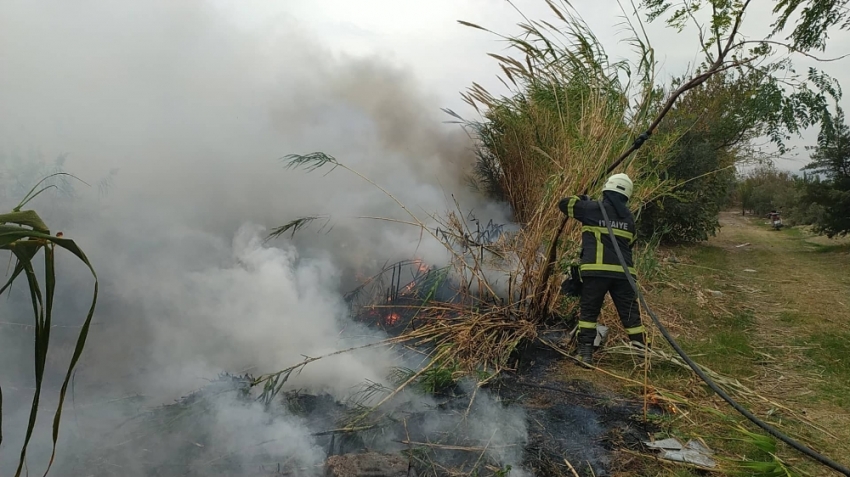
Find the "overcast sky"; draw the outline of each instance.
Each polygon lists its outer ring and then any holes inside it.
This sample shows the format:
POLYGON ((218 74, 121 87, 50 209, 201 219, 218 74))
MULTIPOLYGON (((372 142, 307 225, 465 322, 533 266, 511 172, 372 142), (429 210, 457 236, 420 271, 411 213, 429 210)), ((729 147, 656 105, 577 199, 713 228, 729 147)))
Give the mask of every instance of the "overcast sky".
MULTIPOLYGON (((506 0, 434 0, 427 2, 404 0, 326 0, 263 2, 218 0, 221 7, 232 12, 233 18, 247 28, 274 28, 293 24, 315 38, 317 43, 338 54, 381 57, 413 71, 426 90, 435 96, 434 108, 447 107, 470 116, 470 111, 458 95, 474 80, 492 91, 502 89, 496 77, 499 71, 495 61, 485 53, 502 51, 504 47, 492 34, 459 25, 456 20, 466 20, 505 34, 517 33, 516 23, 522 18, 506 0)), ((623 13, 616 0, 577 0, 574 6, 604 44, 612 59, 633 58, 620 25, 623 13)), ((646 27, 660 62, 662 77, 681 73, 697 59, 697 40, 693 30, 679 35, 659 21, 646 27)), ((761 38, 768 29, 770 21, 769 9, 773 2, 759 1, 746 18, 743 33, 751 38, 761 38)), ((846 85, 849 79, 846 60, 822 64, 797 55, 795 59, 800 71, 814 64, 846 85)), ((796 150, 788 159, 777 162, 780 167, 795 170, 807 162, 807 153, 801 146, 812 144, 816 137, 816 131, 810 131, 803 140, 793 140, 796 150)), ((554 20, 554 15, 543 0, 514 0, 514 5, 530 18, 554 20)), ((823 57, 836 57, 850 52, 850 36, 845 32, 835 32, 823 57)))

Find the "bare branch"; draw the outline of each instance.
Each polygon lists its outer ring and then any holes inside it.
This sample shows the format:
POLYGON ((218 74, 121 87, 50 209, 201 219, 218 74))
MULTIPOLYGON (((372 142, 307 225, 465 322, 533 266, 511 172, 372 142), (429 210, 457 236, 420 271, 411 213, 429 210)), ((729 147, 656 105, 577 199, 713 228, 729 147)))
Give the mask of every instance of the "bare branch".
POLYGON ((794 46, 787 43, 769 40, 745 40, 736 44, 733 48, 737 48, 746 44, 750 44, 754 43, 759 44, 769 44, 783 47, 789 50, 789 53, 797 53, 819 62, 832 62, 841 60, 850 56, 850 53, 831 58, 822 58, 811 54, 794 47, 794 46))
MULTIPOLYGON (((727 55, 731 50, 740 27, 746 10, 749 5, 751 0, 746 0, 740 10, 736 16, 735 23, 729 37, 725 48, 721 56, 727 55)), ((721 61, 719 57, 718 61, 721 61)))

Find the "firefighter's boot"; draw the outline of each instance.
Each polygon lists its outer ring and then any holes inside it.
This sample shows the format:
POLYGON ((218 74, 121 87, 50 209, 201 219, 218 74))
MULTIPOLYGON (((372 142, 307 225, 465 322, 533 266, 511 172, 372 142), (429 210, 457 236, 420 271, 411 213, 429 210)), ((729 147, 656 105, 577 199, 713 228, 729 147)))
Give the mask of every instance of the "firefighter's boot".
POLYGON ((646 347, 646 340, 645 333, 641 332, 641 333, 630 334, 629 339, 632 345, 636 345, 639 347, 646 347))
POLYGON ((649 348, 646 342, 646 338, 644 333, 639 333, 635 334, 629 335, 630 345, 636 352, 635 355, 642 359, 646 357, 648 349, 649 348))
POLYGON ((578 343, 578 355, 577 357, 580 363, 586 367, 592 367, 593 343, 578 343))

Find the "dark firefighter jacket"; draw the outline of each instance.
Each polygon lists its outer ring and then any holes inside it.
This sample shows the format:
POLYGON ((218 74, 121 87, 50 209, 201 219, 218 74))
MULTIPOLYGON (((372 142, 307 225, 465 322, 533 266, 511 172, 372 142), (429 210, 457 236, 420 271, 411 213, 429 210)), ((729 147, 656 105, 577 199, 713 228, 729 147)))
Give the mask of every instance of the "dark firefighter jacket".
MULTIPOLYGON (((585 196, 573 196, 562 199, 558 205, 559 209, 569 217, 579 220, 582 224, 582 247, 580 265, 581 277, 593 276, 626 279, 612 243, 598 201, 590 200, 585 196)), ((606 200, 604 204, 622 254, 632 275, 636 274, 633 263, 632 248, 635 238, 636 228, 633 216, 629 213, 627 217, 621 217, 614 206, 606 200)))

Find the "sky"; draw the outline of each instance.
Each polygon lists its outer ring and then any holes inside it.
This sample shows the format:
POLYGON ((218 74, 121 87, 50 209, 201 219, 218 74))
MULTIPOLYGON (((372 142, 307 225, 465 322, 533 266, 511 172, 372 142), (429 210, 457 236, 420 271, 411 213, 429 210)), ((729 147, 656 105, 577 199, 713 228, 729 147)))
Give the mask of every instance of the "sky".
MULTIPOLYGON (((459 96, 474 80, 492 92, 505 91, 496 77, 500 72, 495 61, 486 53, 504 53, 504 44, 491 34, 458 24, 457 20, 469 21, 499 33, 511 35, 517 32, 516 23, 523 20, 518 10, 531 19, 555 20, 554 15, 544 0, 439 0, 428 2, 372 0, 313 0, 309 2, 238 2, 221 0, 217 3, 247 28, 269 28, 276 22, 294 22, 299 29, 308 32, 335 54, 381 58, 410 71, 434 98, 434 108, 447 107, 466 117, 476 117, 475 113, 459 96)), ((622 30, 623 12, 621 5, 631 14, 630 3, 613 0, 580 0, 571 3, 602 42, 612 60, 635 58, 625 41, 627 34, 622 30)), ((645 26, 659 63, 659 78, 680 75, 699 60, 696 31, 692 28, 678 34, 659 20, 645 26)), ((808 162, 808 152, 803 149, 816 141, 817 130, 809 130, 801 137, 789 141, 795 150, 775 161, 779 168, 795 171, 808 162)), ((748 38, 761 38, 770 30, 770 2, 754 2, 741 33, 748 38)), ((850 59, 825 63, 795 54, 793 58, 799 72, 813 66, 820 68, 844 85, 850 83, 850 73, 846 67, 850 59)), ((826 51, 816 55, 822 58, 834 58, 850 53, 850 33, 834 31, 826 51)))

